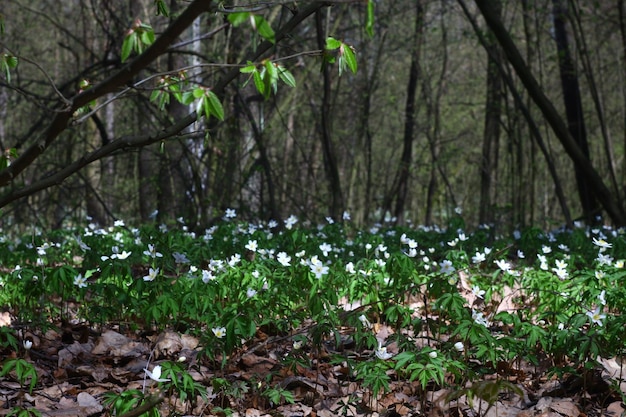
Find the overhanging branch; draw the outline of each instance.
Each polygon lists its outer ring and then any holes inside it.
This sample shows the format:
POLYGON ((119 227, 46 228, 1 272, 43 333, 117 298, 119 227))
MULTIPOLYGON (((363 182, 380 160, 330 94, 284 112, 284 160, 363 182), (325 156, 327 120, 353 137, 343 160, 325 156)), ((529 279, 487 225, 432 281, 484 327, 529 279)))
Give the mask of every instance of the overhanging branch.
POLYGON ((590 161, 584 154, 570 133, 566 124, 533 75, 510 35, 494 11, 490 0, 474 0, 487 24, 500 44, 508 60, 525 87, 530 97, 540 110, 572 161, 583 170, 585 174, 593 185, 595 194, 603 207, 616 225, 622 226, 626 225, 626 213, 613 196, 590 161))
MULTIPOLYGON (((82 157, 60 170, 27 186, 13 190, 0 197, 0 208, 16 200, 61 183, 67 178, 87 165, 98 160, 123 150, 135 149, 150 145, 156 142, 176 137, 181 131, 197 120, 197 113, 193 112, 172 125, 152 135, 119 138, 82 157)), ((306 7, 304 7, 275 33, 275 42, 282 40, 304 20, 321 8, 329 6, 331 2, 323 1, 310 2, 306 7)), ((8 168, 0 172, 0 186, 5 186, 11 182, 14 174, 18 174, 31 164, 45 149, 47 145, 34 155, 29 163, 19 168, 14 168, 18 161, 23 164, 30 148, 8 168)), ((114 90, 107 90, 103 84, 112 83, 115 75, 72 99, 73 106, 81 96, 81 106, 114 90), (87 99, 82 98, 88 93, 90 94, 87 99), (96 88, 100 93, 95 93, 96 88)), ((220 79, 213 89, 216 94, 223 96, 226 86, 240 74, 239 66, 233 68, 220 79)), ((242 62, 256 61, 275 46, 272 42, 264 41, 257 47, 256 52, 245 58, 242 62)), ((64 124, 56 134, 57 136, 65 129, 73 111, 60 113, 70 115, 64 119, 64 124)), ((46 133, 50 134, 55 123, 61 123, 58 115, 46 133)), ((123 85, 133 77, 129 77, 119 85, 123 85)), ((190 8, 198 2, 196 0, 190 8)), ((142 56, 150 52, 147 50, 142 56)))
POLYGON ((96 99, 116 90, 127 83, 141 71, 157 58, 164 53, 167 49, 186 28, 190 26, 197 17, 210 9, 211 0, 195 0, 155 41, 146 51, 132 60, 128 64, 108 78, 97 84, 93 87, 70 98, 69 104, 63 103, 52 121, 41 138, 28 148, 8 167, 0 172, 0 187, 7 186, 45 151, 67 127, 75 111, 96 99))
POLYGON ((64 180, 84 167, 91 163, 120 151, 140 148, 156 142, 176 137, 182 130, 191 124, 196 120, 196 113, 194 112, 167 128, 155 135, 130 137, 123 137, 107 144, 73 162, 62 169, 46 177, 39 180, 32 184, 13 191, 0 198, 0 207, 3 207, 15 200, 31 195, 37 192, 50 187, 61 184, 64 180))

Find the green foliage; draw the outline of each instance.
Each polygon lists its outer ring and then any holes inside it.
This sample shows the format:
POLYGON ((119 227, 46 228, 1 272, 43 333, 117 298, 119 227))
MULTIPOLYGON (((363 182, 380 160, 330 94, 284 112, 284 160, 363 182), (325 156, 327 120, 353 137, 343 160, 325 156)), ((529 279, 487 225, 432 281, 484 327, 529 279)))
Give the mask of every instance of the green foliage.
POLYGON ((13 328, 6 326, 2 326, 0 329, 0 349, 12 349, 16 351, 18 350, 18 341, 15 335, 15 332, 13 328))
POLYGON ((11 410, 7 415, 7 417, 13 416, 18 417, 40 417, 43 415, 39 411, 33 408, 28 408, 20 407, 19 406, 11 409, 11 410))
POLYGON ((146 24, 137 19, 132 27, 128 32, 122 44, 121 57, 122 62, 125 62, 133 52, 140 54, 148 47, 154 43, 155 37, 153 28, 148 24, 146 24))
POLYGON ((11 70, 16 68, 18 64, 18 58, 11 54, 7 53, 3 53, 0 57, 0 72, 3 72, 8 83, 12 82, 11 81, 11 70))
POLYGON ((373 360, 359 363, 355 368, 355 371, 358 379, 362 380, 364 388, 371 389, 373 397, 377 397, 379 393, 383 392, 385 393, 389 391, 391 379, 387 371, 391 368, 391 364, 381 360, 373 360))
MULTIPOLYGON (((104 405, 108 407, 112 415, 120 415, 127 413, 143 404, 149 397, 145 396, 143 392, 139 390, 127 390, 120 393, 108 392, 104 394, 104 405)), ((152 408, 142 415, 146 417, 161 417, 159 412, 156 408, 152 408)))
POLYGON ((157 104, 158 108, 163 111, 170 102, 170 96, 174 96, 177 101, 184 104, 190 104, 193 100, 189 100, 189 95, 194 96, 184 91, 186 84, 186 80, 183 72, 179 76, 167 75, 160 78, 158 82, 157 88, 153 90, 150 96, 150 101, 157 104))
MULTIPOLYGON (((503 240, 486 249, 483 236, 448 230, 438 233, 392 228, 366 233, 338 224, 279 229, 274 225, 224 221, 198 235, 180 227, 145 225, 135 230, 119 224, 108 228, 87 227, 31 235, 16 242, 0 241, 0 261, 4 266, 0 302, 10 307, 21 321, 35 326, 67 316, 60 300, 72 300, 83 307, 75 317, 86 322, 130 322, 139 329, 161 329, 183 326, 200 337, 205 355, 225 366, 231 354, 256 336, 259 329, 294 341, 293 349, 283 357, 282 366, 293 372, 311 365, 311 355, 326 349, 340 349, 347 335, 355 342, 355 349, 368 352, 356 359, 335 354, 333 361, 347 364, 350 374, 376 395, 387 391, 394 376, 418 382, 422 391, 448 384, 463 386, 493 372, 499 364, 525 360, 534 364, 547 357, 568 367, 594 367, 597 357, 611 357, 623 352, 626 301, 623 286, 625 249, 606 242, 575 239, 580 255, 542 248, 541 244, 503 240), (508 256, 521 244, 543 252, 546 259, 508 256), (501 294, 515 293, 509 302, 526 306, 522 309, 499 311, 501 294), (394 336, 378 341, 376 326, 388 326, 394 336), (344 305, 360 306, 345 312, 344 305), (421 252, 410 252, 418 243, 421 252), (301 324, 308 323, 304 335, 301 324)), ((164 362, 162 387, 182 401, 191 402, 206 395, 204 388, 193 380, 183 362, 164 362)), ((3 375, 11 375, 32 390, 38 380, 24 358, 4 363, 3 375)), ((109 405, 120 409, 137 406, 144 398, 131 392, 110 397, 109 405)), ((496 391, 508 390, 506 384, 472 386, 472 394, 489 402, 496 391)), ((262 392, 274 404, 293 401, 292 394, 279 386, 262 392)), ((1 340, 4 348, 18 349, 16 337, 8 330, 1 340)), ((224 383, 218 387, 227 396, 241 395, 241 388, 224 383)))
POLYGON ((156 11, 156 15, 162 15, 166 17, 169 17, 169 9, 165 0, 153 0, 155 1, 155 5, 157 9, 156 11))
POLYGON ((224 120, 224 110, 220 100, 215 93, 208 89, 200 87, 193 90, 193 97, 197 99, 196 109, 199 119, 203 114, 208 119, 213 116, 222 121, 224 120))
POLYGON ((367 9, 367 15, 365 29, 368 36, 373 37, 374 33, 374 19, 375 5, 374 0, 368 0, 367 9))
POLYGON ((438 355, 436 351, 430 348, 425 348, 419 352, 406 351, 399 354, 394 357, 395 364, 394 369, 402 375, 407 375, 410 381, 419 381, 423 390, 425 390, 428 384, 432 382, 438 385, 442 385, 446 372, 446 368, 443 359, 438 355))
POLYGON ((35 367, 25 359, 19 358, 5 359, 5 361, 0 372, 0 377, 5 377, 12 372, 23 390, 27 385, 29 393, 31 394, 38 380, 38 376, 35 367))
POLYGON ((183 71, 177 75, 169 75, 161 77, 156 88, 151 94, 150 101, 156 103, 160 110, 164 110, 173 96, 176 101, 185 105, 190 105, 195 102, 195 108, 198 119, 205 117, 208 119, 212 116, 222 121, 224 120, 224 110, 221 102, 219 98, 211 89, 199 86, 190 86, 183 71))
POLYGON ((17 149, 15 148, 10 148, 6 150, 4 154, 0 155, 0 170, 3 169, 7 168, 10 164, 11 160, 16 159, 18 155, 17 153, 17 149))
POLYGON ((171 394, 176 394, 182 403, 188 401, 194 406, 197 398, 199 396, 203 399, 207 399, 207 392, 205 387, 199 382, 194 380, 192 376, 185 370, 183 368, 181 363, 173 362, 166 362, 162 364, 162 378, 166 379, 170 379, 170 381, 164 383, 164 388, 171 394))
POLYGON ((279 387, 270 387, 263 392, 263 395, 268 398, 271 404, 275 405, 279 405, 285 402, 291 404, 295 403, 295 398, 292 392, 286 389, 279 387))
POLYGON ((238 27, 245 22, 249 22, 252 29, 263 38, 268 41, 275 43, 275 34, 273 29, 263 16, 251 13, 252 12, 236 12, 228 14, 228 20, 234 27, 238 27))
POLYGON ((284 66, 267 60, 260 67, 260 69, 253 63, 249 61, 246 66, 240 69, 240 72, 246 74, 250 74, 244 86, 252 79, 259 93, 263 95, 265 99, 269 99, 272 92, 276 94, 278 86, 278 81, 279 79, 287 85, 291 87, 296 87, 296 82, 295 77, 284 66))
POLYGON ((355 51, 351 46, 331 37, 326 38, 325 54, 326 62, 331 63, 338 62, 339 74, 341 74, 348 69, 354 74, 357 72, 357 64, 355 51), (338 51, 337 56, 332 55, 330 51, 338 51))

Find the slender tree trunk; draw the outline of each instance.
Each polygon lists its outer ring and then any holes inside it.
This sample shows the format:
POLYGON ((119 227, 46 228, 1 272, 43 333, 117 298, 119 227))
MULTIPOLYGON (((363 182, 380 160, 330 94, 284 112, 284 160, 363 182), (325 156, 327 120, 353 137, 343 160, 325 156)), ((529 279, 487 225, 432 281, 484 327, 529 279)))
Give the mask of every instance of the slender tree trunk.
POLYGON ((350 193, 348 200, 355 207, 350 207, 353 222, 362 223, 368 221, 372 207, 372 200, 371 196, 372 190, 372 130, 370 124, 370 117, 372 109, 373 94, 379 82, 379 76, 386 37, 386 32, 382 32, 378 39, 377 51, 373 58, 365 59, 362 65, 360 62, 361 85, 360 89, 363 93, 359 110, 359 115, 357 128, 356 149, 354 149, 354 161, 350 181, 350 193), (365 177, 365 184, 362 179, 363 172, 365 177))
MULTIPOLYGON (((624 0, 618 0, 619 23, 622 48, 621 54, 622 70, 622 98, 623 102, 622 107, 622 114, 623 122, 622 126, 623 136, 622 141, 623 141, 622 145, 626 150, 626 79, 624 79, 624 74, 626 67, 626 5, 624 0)), ((626 158, 622 158, 622 175, 621 179, 622 189, 622 194, 626 195, 626 158)))
POLYGON ((509 61, 524 84, 530 96, 542 112, 555 134, 574 163, 578 165, 587 177, 598 199, 614 223, 618 226, 626 225, 626 213, 612 195, 609 189, 570 133, 566 124, 560 116, 552 103, 547 97, 521 56, 517 47, 506 29, 493 11, 490 0, 475 0, 483 16, 498 40, 509 61))
POLYGON ((416 119, 416 98, 418 83, 420 76, 420 61, 421 48, 423 41, 424 13, 424 9, 422 0, 417 0, 415 6, 415 23, 413 41, 413 46, 407 91, 407 95, 405 107, 403 148, 401 156, 400 164, 397 175, 396 198, 396 205, 394 211, 394 215, 398 222, 402 223, 404 218, 404 210, 406 203, 412 158, 413 144, 415 136, 414 130, 416 119))
MULTIPOLYGON (((585 157, 589 159, 589 148, 587 140, 579 85, 576 71, 570 51, 566 25, 567 6, 560 0, 553 0, 553 13, 554 31, 558 57, 562 89, 568 127, 570 133, 585 157)), ((582 168, 575 162, 574 167, 579 196, 584 218, 588 224, 593 224, 598 210, 597 202, 592 190, 592 185, 588 180, 582 168)))
MULTIPOLYGON (((158 172, 159 195, 158 200, 159 220, 171 221, 180 216, 185 215, 186 219, 188 214, 185 209, 187 208, 186 201, 185 182, 183 176, 183 152, 182 148, 184 145, 181 140, 172 140, 163 142, 160 157, 160 168, 158 172)), ((171 100, 167 108, 168 115, 171 120, 179 120, 183 118, 188 114, 187 107, 175 100, 171 100)), ((172 71, 185 65, 182 55, 170 53, 167 57, 167 67, 168 71, 172 71)), ((179 7, 175 1, 170 1, 170 8, 172 16, 176 15, 179 7)))
MULTIPOLYGON (((571 217, 563 189, 552 157, 547 146, 543 140, 540 129, 531 114, 529 108, 524 102, 513 81, 504 68, 504 63, 500 61, 499 69, 502 79, 513 97, 516 107, 520 110, 526 121, 531 134, 542 153, 544 157, 554 185, 556 195, 561 207, 562 212, 567 224, 571 224, 571 217)), ((476 21, 470 13, 464 1, 458 0, 475 32, 479 40, 488 53, 491 53, 488 42, 483 35, 476 21)), ((531 160, 534 161, 534 156, 531 155, 531 160)), ((534 152, 534 145, 530 150, 534 152)), ((530 176, 534 175, 534 171, 532 171, 530 176)))
POLYGON ((261 205, 261 213, 267 212, 266 218, 271 219, 278 219, 280 215, 277 208, 276 199, 276 192, 271 165, 264 139, 264 131, 263 126, 256 122, 251 109, 242 96, 238 92, 237 97, 236 105, 240 107, 246 116, 252 129, 253 135, 259 155, 250 168, 251 173, 256 171, 258 166, 261 167, 263 174, 259 198, 261 205), (263 179, 267 186, 267 208, 265 205, 262 191, 263 179))
POLYGON ((600 130, 602 136, 608 171, 612 190, 618 201, 623 204, 623 198, 622 191, 618 185, 615 162, 615 154, 612 140, 601 95, 601 91, 594 75, 594 70, 591 63, 592 61, 586 39, 585 30, 582 24, 580 7, 577 2, 570 0, 571 9, 570 20, 577 49, 583 68, 583 73, 588 85, 588 89, 594 104, 600 130))
MULTIPOLYGON (((102 169, 103 165, 103 161, 97 161, 85 167, 85 174, 84 178, 85 186, 85 198, 87 215, 92 218, 94 222, 103 226, 107 224, 107 218, 105 209, 102 205, 107 204, 102 200, 103 180, 103 174, 102 169)), ((87 137, 86 141, 88 148, 97 149, 101 144, 101 136, 99 135, 94 120, 90 119, 87 124, 86 133, 87 137)))
MULTIPOLYGON (((491 196, 493 176, 497 169, 497 159, 493 154, 494 149, 498 144, 500 137, 500 130, 502 103, 502 79, 500 71, 502 60, 500 49, 491 33, 486 38, 487 45, 485 47, 488 53, 487 78, 487 85, 482 153, 480 171, 480 189, 479 224, 490 224, 494 222, 491 196)), ((501 16, 502 5, 500 0, 495 0, 494 5, 497 15, 501 16)))
MULTIPOLYGON (((338 168, 332 143, 331 132, 331 79, 329 65, 324 64, 322 69, 323 77, 323 89, 321 123, 321 141, 323 154, 324 164, 331 196, 329 215, 336 220, 340 218, 344 206, 338 168)), ((323 28, 323 18, 322 13, 319 9, 315 14, 316 18, 317 40, 319 49, 324 49, 325 41, 325 36, 323 28)))
MULTIPOLYGON (((456 206, 456 200, 446 173, 444 167, 439 160, 441 149, 440 131, 441 129, 441 98, 445 89, 445 85, 448 61, 446 16, 445 14, 439 17, 442 48, 441 56, 442 62, 440 72, 436 84, 436 88, 434 92, 429 83, 426 77, 422 77, 422 92, 426 105, 427 119, 429 123, 425 130, 431 156, 431 166, 430 177, 428 185, 425 218, 425 224, 431 224, 435 222, 434 216, 434 212, 439 185, 439 180, 441 180, 445 186, 446 192, 446 198, 442 206, 440 211, 449 209, 450 204, 456 206)), ((445 6, 442 1, 443 9, 445 11, 445 6)))
MULTIPOLYGON (((525 176, 527 180, 524 183, 523 190, 526 195, 526 202, 529 212, 527 218, 529 225, 535 224, 536 201, 537 175, 537 149, 535 141, 529 141, 529 159, 525 176)), ((526 45, 526 54, 525 58, 527 62, 532 62, 534 54, 532 33, 538 33, 530 28, 532 23, 531 16, 531 6, 528 0, 522 0, 522 16, 524 32, 524 37, 526 45)), ((525 100, 520 97, 520 104, 528 110, 528 117, 524 116, 527 120, 533 117, 530 111, 530 98, 526 97, 525 100)))

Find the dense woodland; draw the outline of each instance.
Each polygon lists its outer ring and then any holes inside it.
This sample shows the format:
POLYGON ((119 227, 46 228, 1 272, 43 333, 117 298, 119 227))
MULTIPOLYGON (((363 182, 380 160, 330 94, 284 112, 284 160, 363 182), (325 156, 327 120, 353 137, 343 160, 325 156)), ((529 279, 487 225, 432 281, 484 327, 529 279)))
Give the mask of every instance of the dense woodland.
POLYGON ((246 219, 283 219, 292 214, 315 222, 327 216, 340 220, 345 210, 360 225, 381 220, 387 215, 402 223, 443 224, 460 207, 468 224, 553 227, 580 220, 626 225, 624 149, 626 145, 626 6, 623 1, 539 0, 432 0, 372 1, 375 22, 368 28, 368 1, 166 1, 168 13, 159 13, 154 0, 107 1, 103 0, 4 0, 1 5, 0 144, 3 154, 0 176, 1 223, 5 229, 35 225, 46 228, 60 227, 88 217, 100 224, 111 224, 113 220, 173 222, 182 216, 190 224, 205 228, 231 207, 246 219), (222 102, 225 119, 197 117, 195 104, 159 103, 154 93, 169 83, 183 90, 201 86, 215 93, 222 102), (285 66, 296 79, 295 89, 281 82, 266 99, 241 69, 248 63, 262 67, 267 61, 285 66), (155 43, 122 61, 123 42, 130 30, 141 31, 136 19, 154 28, 155 43), (277 34, 273 44, 248 22, 236 25, 227 17, 242 10, 264 18, 277 34), (327 51, 325 41, 330 36, 352 47, 359 67, 356 74, 337 65, 343 50, 327 51))

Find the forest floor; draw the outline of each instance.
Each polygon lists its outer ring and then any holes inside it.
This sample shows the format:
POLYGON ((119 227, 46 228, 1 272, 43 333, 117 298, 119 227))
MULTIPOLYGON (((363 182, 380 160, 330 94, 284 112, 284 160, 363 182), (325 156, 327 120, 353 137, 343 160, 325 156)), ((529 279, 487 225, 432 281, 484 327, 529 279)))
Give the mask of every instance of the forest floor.
MULTIPOLYGON (((301 352, 310 362, 309 368, 298 365, 287 368, 280 361, 294 348, 292 336, 269 335, 261 331, 223 363, 200 355, 199 341, 193 337, 172 331, 151 334, 121 331, 119 326, 105 326, 97 331, 84 325, 57 325, 42 333, 31 331, 23 335, 34 343, 30 350, 21 350, 19 355, 35 366, 39 380, 30 394, 23 390, 13 372, 0 379, 0 415, 8 415, 16 405, 37 410, 44 416, 103 416, 114 415, 104 399, 107 392, 144 392, 163 416, 280 416, 289 417, 376 416, 474 416, 504 417, 626 416, 622 395, 626 392, 626 383, 610 385, 610 380, 619 380, 622 367, 617 359, 599 360, 599 366, 587 371, 566 375, 559 380, 547 376, 550 364, 530 365, 522 363, 501 363, 481 381, 468 383, 465 390, 453 389, 452 384, 428 385, 424 391, 419 382, 404 379, 390 370, 389 390, 375 397, 360 381, 355 381, 346 365, 333 360, 338 354, 358 360, 377 360, 373 351, 355 351, 350 328, 340 329, 342 344, 328 343, 318 352, 302 345, 301 352), (193 380, 207 387, 208 396, 183 403, 178 396, 162 391, 159 384, 146 377, 145 368, 151 369, 160 362, 186 361, 193 380), (273 404, 263 392, 263 387, 279 387, 293 393, 293 404, 283 401, 273 404), (508 381, 520 389, 508 393, 497 381, 508 381), (484 399, 492 401, 491 407, 484 399)), ((384 325, 373 325, 378 339, 386 340, 392 330, 384 325)), ((9 313, 4 313, 2 325, 11 325, 9 313)), ((5 359, 15 358, 16 353, 4 352, 5 359)), ((390 354, 396 353, 392 344, 387 347, 390 354)), ((308 328, 302 328, 300 333, 305 334, 308 328)), ((131 412, 123 416, 138 415, 131 412)))

